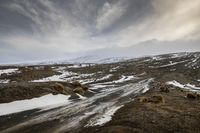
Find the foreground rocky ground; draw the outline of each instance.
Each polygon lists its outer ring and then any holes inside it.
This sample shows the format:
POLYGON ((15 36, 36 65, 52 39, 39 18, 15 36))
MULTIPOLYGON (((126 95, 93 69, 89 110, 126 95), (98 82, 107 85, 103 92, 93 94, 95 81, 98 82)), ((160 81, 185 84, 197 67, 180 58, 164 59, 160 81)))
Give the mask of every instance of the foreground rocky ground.
POLYGON ((199 125, 200 121, 200 96, 188 97, 189 94, 194 94, 184 90, 172 87, 169 90, 169 92, 161 92, 158 88, 160 87, 156 85, 156 87, 148 92, 137 97, 134 101, 127 104, 116 112, 111 121, 104 125, 99 127, 94 127, 86 128, 79 132, 104 133, 144 133, 142 132, 149 133, 167 133, 171 132, 184 133, 200 133, 200 127, 199 125))
POLYGON ((113 63, 101 64, 65 64, 21 66, 0 66, 0 107, 6 108, 10 105, 15 105, 15 101, 29 99, 38 98, 52 94, 55 96, 61 95, 66 96, 67 100, 62 104, 45 107, 34 107, 27 110, 17 111, 13 108, 12 114, 7 113, 0 111, 3 115, 0 116, 0 132, 70 132, 74 133, 83 132, 91 132, 110 133, 117 132, 121 133, 144 132, 200 132, 200 112, 200 100, 199 96, 200 88, 200 53, 183 53, 163 55, 151 57, 146 57, 113 63))

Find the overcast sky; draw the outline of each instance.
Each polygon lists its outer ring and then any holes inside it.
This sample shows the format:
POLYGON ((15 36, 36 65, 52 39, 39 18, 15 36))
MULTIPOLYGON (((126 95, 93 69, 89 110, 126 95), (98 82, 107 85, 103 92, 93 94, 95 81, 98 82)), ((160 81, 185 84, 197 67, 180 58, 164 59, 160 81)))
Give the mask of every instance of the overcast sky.
MULTIPOLYGON (((200 38, 200 0, 0 0, 0 63, 37 60, 63 58, 69 58, 89 50, 104 49, 114 47, 125 47, 143 44, 149 40, 157 40, 160 42, 188 42, 192 41, 199 42, 200 38)), ((191 47, 189 43, 185 47, 189 49, 191 47)), ((196 46, 198 51, 200 50, 200 46, 196 46)))

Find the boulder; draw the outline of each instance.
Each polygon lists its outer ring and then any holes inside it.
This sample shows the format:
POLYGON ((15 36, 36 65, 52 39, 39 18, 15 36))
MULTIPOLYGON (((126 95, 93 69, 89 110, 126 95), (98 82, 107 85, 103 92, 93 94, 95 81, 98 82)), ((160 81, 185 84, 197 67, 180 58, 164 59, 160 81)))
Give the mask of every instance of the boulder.
POLYGON ((54 90, 58 91, 59 93, 63 93, 65 89, 65 87, 60 83, 55 83, 54 87, 53 85, 54 90))
POLYGON ((77 94, 83 95, 85 92, 83 88, 81 87, 77 87, 72 91, 75 93, 79 93, 77 94))
POLYGON ((194 93, 187 93, 186 97, 189 99, 196 99, 197 97, 198 96, 194 93))
POLYGON ((79 81, 75 81, 71 84, 76 88, 77 87, 81 87, 82 86, 80 82, 79 81))
POLYGON ((165 85, 161 85, 159 88, 160 92, 164 92, 168 93, 169 91, 169 86, 165 85))

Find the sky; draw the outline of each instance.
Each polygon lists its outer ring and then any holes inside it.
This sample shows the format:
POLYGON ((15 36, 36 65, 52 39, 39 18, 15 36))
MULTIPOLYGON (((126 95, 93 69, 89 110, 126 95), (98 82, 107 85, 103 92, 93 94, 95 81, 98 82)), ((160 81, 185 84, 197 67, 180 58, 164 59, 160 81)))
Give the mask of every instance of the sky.
POLYGON ((112 56, 112 50, 117 48, 119 53, 121 48, 132 48, 134 56, 134 49, 136 52, 138 47, 140 47, 140 52, 136 56, 141 56, 149 54, 157 54, 155 50, 149 51, 158 45, 164 48, 158 53, 186 51, 200 51, 200 0, 0 0, 0 63, 18 62, 50 59, 71 58, 77 57, 86 54, 95 53, 95 51, 109 50, 112 56), (172 48, 170 50, 165 50, 167 46, 172 48), (145 48, 146 46, 151 47, 149 50, 145 48), (151 42, 157 42, 155 44, 151 42), (173 49, 173 45, 176 49, 173 49), (177 49, 181 47, 183 49, 177 49))

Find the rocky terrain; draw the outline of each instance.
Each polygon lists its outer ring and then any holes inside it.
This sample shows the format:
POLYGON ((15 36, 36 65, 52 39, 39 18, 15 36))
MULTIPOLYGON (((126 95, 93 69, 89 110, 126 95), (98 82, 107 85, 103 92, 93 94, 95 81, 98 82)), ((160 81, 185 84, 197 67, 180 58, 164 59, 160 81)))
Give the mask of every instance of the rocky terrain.
POLYGON ((178 53, 139 58, 120 61, 114 63, 110 62, 98 64, 87 63, 81 64, 72 64, 30 65, 26 66, 22 65, 0 66, 0 132, 20 132, 24 133, 33 132, 67 132, 71 133, 88 132, 111 133, 154 132, 191 132, 196 133, 200 132, 200 112, 200 98, 199 94, 200 90, 200 52, 194 53, 178 53))

